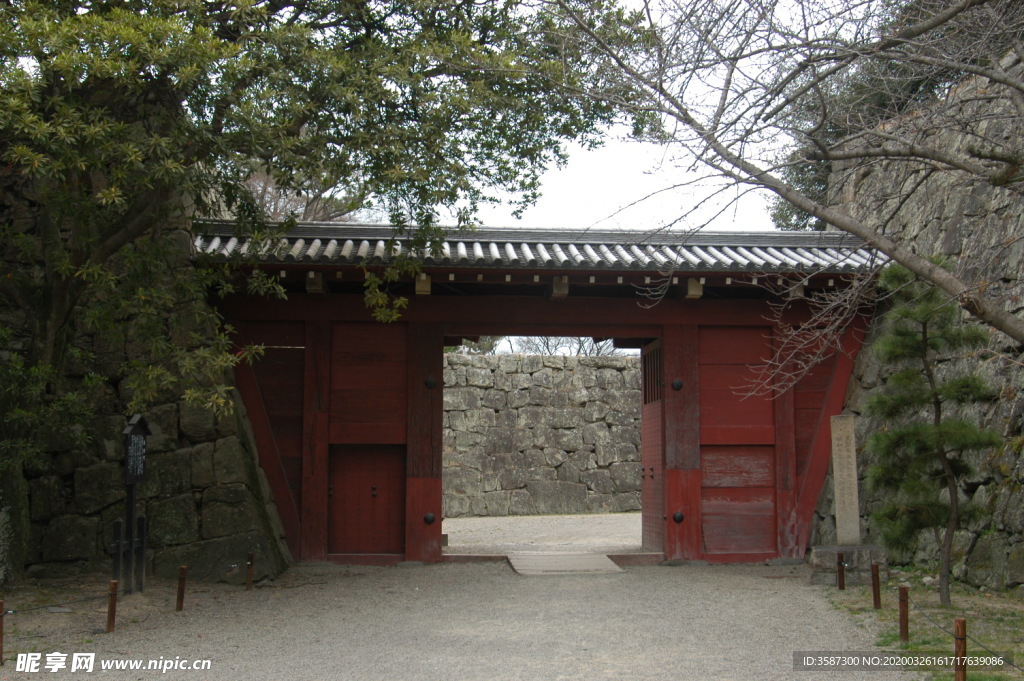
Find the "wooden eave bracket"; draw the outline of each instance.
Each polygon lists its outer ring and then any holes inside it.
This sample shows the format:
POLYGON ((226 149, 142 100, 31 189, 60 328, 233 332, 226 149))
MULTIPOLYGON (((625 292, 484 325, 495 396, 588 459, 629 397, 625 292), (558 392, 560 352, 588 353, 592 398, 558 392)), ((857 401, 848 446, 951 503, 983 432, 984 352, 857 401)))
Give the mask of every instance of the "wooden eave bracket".
POLYGON ((566 275, 560 275, 553 277, 551 286, 548 291, 548 297, 553 300, 559 300, 564 299, 568 296, 569 286, 569 277, 566 275))
POLYGON ((703 289, 704 287, 702 281, 695 278, 691 277, 687 279, 686 299, 697 299, 703 297, 703 289))
POLYGON ((308 271, 305 281, 307 293, 323 293, 325 289, 324 282, 324 274, 320 271, 308 271))
POLYGON ((421 273, 416 277, 415 284, 415 295, 431 295, 431 276, 425 273, 421 273))

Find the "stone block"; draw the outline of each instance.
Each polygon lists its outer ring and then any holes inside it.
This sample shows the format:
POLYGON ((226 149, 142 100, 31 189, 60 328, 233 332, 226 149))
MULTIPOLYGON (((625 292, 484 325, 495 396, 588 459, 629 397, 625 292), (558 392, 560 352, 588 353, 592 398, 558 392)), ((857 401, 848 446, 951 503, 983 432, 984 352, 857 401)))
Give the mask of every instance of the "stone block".
POLYGON ((966 578, 968 582, 976 586, 983 586, 993 589, 1000 590, 1005 588, 1007 584, 1007 536, 1000 533, 986 533, 979 537, 966 561, 966 578))
POLYGON ((210 410, 184 402, 178 404, 179 424, 179 429, 182 436, 192 442, 200 442, 217 439, 216 417, 210 410))
POLYGON ((583 420, 588 424, 600 421, 604 419, 609 410, 609 406, 605 402, 591 401, 587 402, 583 410, 583 420))
POLYGON ((615 512, 625 512, 638 511, 642 510, 642 506, 641 491, 620 493, 615 494, 616 504, 615 512))
POLYGON ((190 452, 190 472, 192 487, 202 489, 216 484, 216 477, 214 469, 214 454, 215 446, 212 441, 194 446, 190 452))
POLYGON ((489 388, 493 387, 494 383, 493 375, 491 371, 487 369, 472 367, 466 369, 466 381, 468 386, 484 388, 489 388))
POLYGON ((202 495, 201 531, 203 539, 221 537, 258 530, 260 514, 256 501, 251 492, 243 484, 230 484, 208 488, 202 495))
POLYGON ((510 492, 502 490, 486 492, 483 495, 484 503, 487 516, 505 516, 509 515, 510 503, 510 492))
POLYGON ((595 423, 588 423, 582 427, 582 433, 583 443, 587 444, 610 443, 611 439, 611 434, 607 424, 600 422, 595 423))
POLYGON ((151 457, 152 466, 147 461, 147 467, 151 468, 150 474, 159 482, 159 494, 168 495, 182 493, 191 489, 191 449, 181 449, 171 452, 158 453, 151 457))
POLYGON ((472 496, 481 494, 483 490, 483 483, 481 471, 461 466, 447 467, 443 472, 442 481, 445 495, 467 495, 472 496))
POLYGON ((611 465, 608 469, 611 480, 617 492, 631 492, 641 490, 643 468, 641 464, 636 462, 630 462, 628 463, 616 463, 611 465))
POLYGON ((504 429, 492 428, 487 431, 484 438, 484 451, 486 455, 491 456, 503 454, 510 454, 513 450, 515 439, 514 440, 515 432, 510 429, 504 429))
POLYGON ((530 515, 538 513, 536 504, 528 491, 524 490, 514 490, 510 492, 509 513, 513 515, 530 515))
POLYGON ((123 499, 125 494, 125 486, 122 467, 112 463, 101 463, 74 471, 74 493, 75 505, 78 511, 85 514, 93 514, 110 505, 123 499))
POLYGON ((99 527, 99 518, 74 515, 55 517, 47 526, 41 539, 42 561, 63 561, 91 559, 99 553, 98 533, 99 527))
POLYGON ((568 461, 557 467, 556 472, 558 481, 575 483, 580 482, 580 469, 573 463, 568 461))
POLYGON ((565 430, 555 430, 551 431, 552 434, 548 444, 554 448, 572 452, 583 448, 582 432, 575 430, 563 429, 565 430))
POLYGON ((516 389, 508 393, 507 398, 507 406, 512 409, 522 408, 530 403, 529 389, 516 389))
POLYGON ((238 437, 233 436, 217 440, 213 457, 214 473, 217 483, 221 485, 235 483, 247 483, 249 479, 248 472, 249 456, 238 437))
POLYGON ((456 388, 445 390, 443 396, 444 409, 450 411, 476 409, 480 408, 480 390, 475 388, 470 388, 456 388))
POLYGON ((182 544, 198 540, 198 515, 193 497, 190 493, 151 502, 148 507, 147 515, 149 528, 150 544, 153 548, 182 544))
POLYGON ((484 392, 481 401, 482 406, 492 409, 504 409, 507 405, 507 396, 506 392, 500 390, 492 389, 484 392))
POLYGON ((255 531, 167 548, 155 552, 153 563, 154 575, 172 580, 177 577, 179 566, 186 564, 189 568, 189 579, 199 581, 217 581, 240 585, 245 583, 247 574, 246 558, 249 552, 255 553, 254 570, 254 579, 259 580, 276 577, 286 566, 269 539, 260 532, 255 531))
POLYGON ((56 516, 64 514, 66 505, 63 493, 63 484, 57 476, 48 475, 29 481, 30 518, 34 522, 44 522, 56 516))
POLYGON ((608 390, 620 390, 624 388, 624 380, 622 375, 618 370, 610 368, 597 369, 596 385, 600 388, 608 390))
POLYGON ((852 586, 871 584, 871 563, 879 563, 881 581, 885 583, 888 579, 888 555, 885 549, 877 545, 833 546, 813 546, 807 558, 808 563, 812 569, 811 582, 815 584, 836 584, 837 555, 840 551, 844 554, 845 572, 845 583, 852 586))
POLYGON ((179 438, 178 424, 179 420, 178 405, 175 403, 162 405, 154 408, 144 414, 152 433, 147 438, 147 446, 149 452, 163 451, 177 446, 179 438))
POLYGON ((458 495, 445 493, 443 497, 443 514, 446 518, 466 516, 472 514, 471 498, 464 495, 458 495))
POLYGON ((1006 562, 1006 586, 1010 587, 1024 584, 1024 544, 1017 544, 1009 549, 1006 562))
POLYGON ((543 358, 538 356, 530 355, 522 356, 521 361, 521 370, 523 374, 533 374, 539 371, 543 368, 543 358))
POLYGON ((560 481, 531 481, 527 486, 527 490, 533 499, 539 514, 564 514, 579 513, 585 511, 587 504, 587 489, 585 485, 560 481))
POLYGON ((584 484, 592 491, 599 494, 610 494, 618 490, 616 485, 612 480, 610 471, 602 469, 583 471, 579 476, 579 481, 584 484))

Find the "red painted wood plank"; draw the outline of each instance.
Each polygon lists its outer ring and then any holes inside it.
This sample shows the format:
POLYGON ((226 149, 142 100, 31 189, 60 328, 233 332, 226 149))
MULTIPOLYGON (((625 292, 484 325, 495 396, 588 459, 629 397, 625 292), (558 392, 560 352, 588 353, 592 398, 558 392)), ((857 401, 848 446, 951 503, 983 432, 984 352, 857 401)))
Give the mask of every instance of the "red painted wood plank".
POLYGON ((700 471, 691 469, 685 470, 674 470, 670 469, 665 471, 666 505, 665 525, 666 529, 665 556, 667 560, 696 560, 702 558, 701 543, 702 514, 701 508, 700 471), (676 512, 683 514, 681 522, 674 521, 676 512))
MULTIPOLYGON (((654 551, 663 551, 665 544, 665 509, 663 403, 659 400, 642 405, 641 420, 641 460, 643 474, 641 484, 642 526, 642 543, 645 548, 654 551)), ((644 354, 654 349, 645 347, 644 354)), ((660 348, 660 340, 655 343, 660 348)))
POLYGON ((306 335, 306 355, 304 377, 305 386, 301 516, 302 520, 301 558, 305 560, 323 560, 327 553, 329 464, 328 457, 328 441, 330 378, 330 357, 331 325, 327 322, 307 322, 306 335))
POLYGON ((774 424, 774 405, 772 400, 765 396, 749 395, 744 392, 757 380, 757 374, 749 367, 738 365, 701 365, 699 373, 701 390, 700 397, 700 427, 735 426, 762 426, 774 424))
POLYGON ((700 435, 701 439, 701 445, 733 445, 758 444, 771 445, 775 443, 775 427, 770 425, 760 426, 711 426, 701 425, 700 435))
MULTIPOLYGON (((482 296, 434 296, 413 298, 403 314, 404 322, 439 322, 452 324, 445 332, 456 334, 521 335, 546 327, 548 333, 561 333, 575 326, 584 327, 569 335, 591 335, 584 330, 615 326, 677 324, 683 318, 690 324, 714 326, 763 326, 765 317, 773 312, 765 300, 692 300, 664 299, 657 305, 647 308, 639 306, 636 298, 571 297, 570 304, 550 301, 538 296, 482 296)), ((292 293, 286 301, 230 295, 218 305, 228 318, 236 320, 312 320, 353 321, 373 323, 361 295, 335 294, 331 295, 292 293)), ((808 318, 806 304, 795 302, 785 312, 784 323, 796 323, 808 318)))
POLYGON ((443 445, 443 363, 444 343, 442 331, 438 325, 409 324, 408 329, 408 365, 406 370, 407 384, 405 389, 408 399, 405 416, 408 447, 408 473, 410 478, 441 478, 443 445))
POLYGON ((436 477, 424 478, 409 478, 406 482, 406 561, 442 562, 441 536, 442 532, 442 480, 436 477), (434 521, 428 522, 427 514, 432 514, 434 521))
POLYGON ((740 556, 745 554, 774 555, 776 549, 775 518, 773 514, 754 516, 722 515, 707 515, 703 517, 703 551, 704 555, 717 554, 733 554, 740 556))
POLYGON ((731 327, 701 327, 700 332, 699 351, 698 355, 700 364, 724 364, 755 365, 762 364, 771 356, 772 327, 731 327))
POLYGON ((702 416, 703 402, 699 397, 705 389, 696 361, 698 338, 698 328, 691 325, 673 325, 665 327, 662 339, 664 433, 665 465, 667 469, 700 470, 699 432, 702 416), (677 390, 672 386, 675 381, 681 381, 681 389, 677 390))
POLYGON ((794 390, 790 389, 777 396, 775 407, 776 421, 776 472, 776 509, 778 548, 780 556, 794 557, 796 540, 795 527, 792 516, 794 511, 796 479, 796 453, 795 398, 794 390))
POLYGON ((405 553, 406 498, 405 447, 400 445, 344 445, 330 447, 330 502, 328 552, 332 554, 347 553, 388 554, 405 553))
POLYGON ((701 446, 701 457, 702 487, 772 487, 775 483, 775 449, 770 446, 748 446, 701 446))
POLYGON ((819 498, 830 459, 831 438, 830 417, 841 413, 856 357, 861 348, 868 321, 867 317, 858 317, 845 333, 842 340, 842 352, 837 353, 827 394, 827 398, 819 414, 818 425, 811 449, 809 462, 796 496, 794 517, 796 549, 801 557, 806 548, 813 514, 819 498))
POLYGON ((738 516, 768 516, 775 517, 775 490, 771 488, 704 488, 701 493, 701 512, 703 517, 718 515, 738 516))

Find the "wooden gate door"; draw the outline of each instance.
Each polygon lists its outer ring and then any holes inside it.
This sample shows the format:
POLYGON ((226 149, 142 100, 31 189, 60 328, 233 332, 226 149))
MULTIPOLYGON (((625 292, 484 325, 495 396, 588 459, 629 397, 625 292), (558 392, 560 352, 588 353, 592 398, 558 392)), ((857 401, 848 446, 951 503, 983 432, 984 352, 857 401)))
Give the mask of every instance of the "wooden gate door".
POLYGON ((642 543, 645 549, 663 552, 665 539, 664 456, 662 355, 662 342, 658 340, 644 346, 641 357, 642 375, 641 449, 642 473, 641 497, 642 507, 642 543))
POLYGON ((405 462, 406 454, 404 445, 333 445, 330 453, 329 522, 328 552, 334 554, 403 554, 405 550, 405 462))

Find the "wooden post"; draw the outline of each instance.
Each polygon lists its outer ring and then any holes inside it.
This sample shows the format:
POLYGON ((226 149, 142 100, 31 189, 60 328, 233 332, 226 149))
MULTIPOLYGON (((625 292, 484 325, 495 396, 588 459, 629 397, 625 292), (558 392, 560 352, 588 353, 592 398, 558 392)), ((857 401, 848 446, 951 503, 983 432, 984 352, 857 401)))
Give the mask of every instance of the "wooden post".
POLYGON ((252 590, 253 586, 254 570, 254 553, 250 552, 247 557, 247 567, 246 586, 246 590, 252 590))
POLYGON ((909 638, 908 605, 909 607, 909 587, 905 586, 899 586, 899 636, 901 642, 907 642, 909 638))
POLYGON ((108 607, 106 632, 109 633, 114 632, 115 626, 118 587, 118 580, 111 580, 109 587, 108 607))
POLYGON ((4 666, 4 622, 6 615, 5 605, 3 600, 0 600, 0 666, 4 666))
POLYGON ((842 552, 837 552, 837 584, 839 590, 845 590, 845 554, 842 552))
POLYGON ((967 666, 966 661, 967 652, 966 637, 966 619, 962 618, 955 618, 954 623, 954 681, 966 681, 967 666))
POLYGON ((176 605, 176 611, 182 611, 183 609, 185 591, 185 587, 187 571, 187 566, 179 566, 179 572, 176 605))
POLYGON ((873 597, 873 607, 877 610, 881 609, 880 577, 879 566, 877 563, 872 563, 871 568, 872 589, 873 597))

